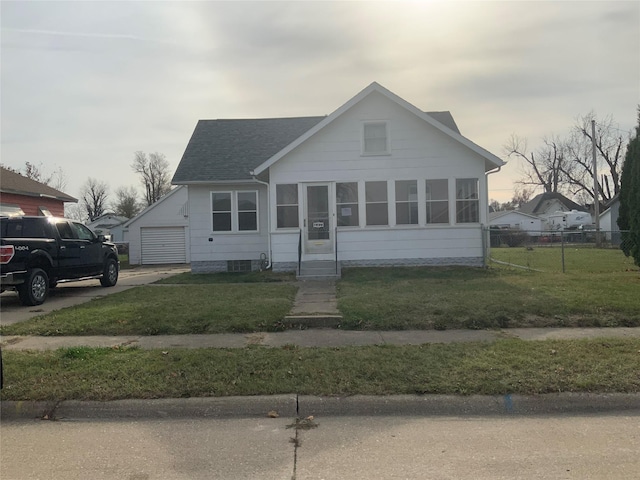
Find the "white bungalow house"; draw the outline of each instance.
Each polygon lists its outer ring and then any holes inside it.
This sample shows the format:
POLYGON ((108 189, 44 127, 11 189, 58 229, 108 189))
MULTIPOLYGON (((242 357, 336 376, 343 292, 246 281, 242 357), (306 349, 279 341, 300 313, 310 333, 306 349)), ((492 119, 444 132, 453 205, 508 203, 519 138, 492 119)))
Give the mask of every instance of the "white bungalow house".
POLYGON ((499 158, 462 136, 449 112, 424 112, 378 84, 374 82, 328 116, 234 120, 199 120, 172 181, 173 185, 188 185, 189 237, 192 272, 235 271, 271 267, 276 271, 293 271, 301 267, 302 276, 312 267, 327 268, 326 272, 337 271, 339 265, 482 265, 486 239, 481 225, 487 225, 488 199, 486 175, 498 170, 504 164, 499 158))

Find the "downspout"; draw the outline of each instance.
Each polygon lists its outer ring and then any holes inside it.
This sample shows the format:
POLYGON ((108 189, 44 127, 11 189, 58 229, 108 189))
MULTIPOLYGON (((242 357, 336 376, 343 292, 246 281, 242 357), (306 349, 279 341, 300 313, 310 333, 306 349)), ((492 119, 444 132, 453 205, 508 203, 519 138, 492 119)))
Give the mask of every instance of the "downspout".
MULTIPOLYGON (((490 261, 489 257, 490 245, 490 232, 483 232, 482 238, 483 242, 483 259, 484 267, 486 268, 490 261)), ((500 172, 502 165, 501 165, 496 168, 487 172, 485 172, 487 193, 487 200, 488 198, 488 175, 500 172)), ((488 213, 489 205, 487 205, 487 221, 488 219, 488 213)))
POLYGON ((253 170, 248 172, 252 177, 255 182, 266 186, 267 190, 267 214, 268 252, 268 264, 266 267, 266 271, 272 268, 271 238, 271 218, 270 195, 270 183, 258 180, 253 170))

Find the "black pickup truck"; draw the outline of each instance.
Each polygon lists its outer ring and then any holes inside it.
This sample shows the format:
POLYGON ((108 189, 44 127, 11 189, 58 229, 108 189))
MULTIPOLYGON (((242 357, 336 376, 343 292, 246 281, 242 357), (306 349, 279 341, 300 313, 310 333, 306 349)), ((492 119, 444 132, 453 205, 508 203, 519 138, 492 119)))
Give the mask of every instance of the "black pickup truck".
POLYGON ((11 288, 17 290, 22 305, 40 305, 46 300, 50 288, 54 288, 59 282, 92 278, 99 278, 102 285, 106 287, 114 286, 118 280, 119 266, 117 250, 114 244, 106 242, 103 236, 98 236, 83 224, 65 218, 17 216, 19 217, 0 217, 0 291, 11 288))

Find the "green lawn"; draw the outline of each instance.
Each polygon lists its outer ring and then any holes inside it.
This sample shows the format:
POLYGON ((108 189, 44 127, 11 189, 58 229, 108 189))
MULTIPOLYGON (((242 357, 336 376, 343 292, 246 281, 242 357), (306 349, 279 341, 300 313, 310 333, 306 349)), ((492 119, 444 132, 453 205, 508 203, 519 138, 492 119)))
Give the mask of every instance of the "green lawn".
POLYGON ((1 395, 2 400, 108 400, 128 398, 149 398, 205 396, 262 395, 293 393, 314 395, 461 394, 538 394, 554 392, 640 392, 640 339, 599 339, 595 340, 541 341, 500 340, 494 343, 438 344, 415 346, 377 346, 336 348, 254 347, 239 349, 193 349, 145 350, 130 348, 70 348, 44 352, 4 351, 5 385, 1 395))
POLYGON ((543 273, 501 268, 477 269, 461 268, 363 268, 343 270, 343 280, 338 284, 339 308, 343 314, 345 328, 390 330, 409 329, 492 328, 544 326, 640 326, 640 274, 637 270, 596 273, 543 273))
MULTIPOLYGON (((626 257, 620 249, 611 248, 607 249, 597 249, 589 245, 582 245, 566 244, 564 250, 565 273, 602 274, 629 271, 638 271, 631 257, 626 257)), ((536 246, 529 249, 524 247, 504 248, 491 248, 491 257, 500 261, 543 271, 547 273, 562 272, 562 249, 559 243, 552 246, 536 246)), ((491 266, 498 266, 494 262, 491 266)), ((499 268, 508 268, 503 265, 499 268)))
POLYGON ((290 309, 297 287, 290 284, 258 284, 248 285, 211 284, 204 285, 142 286, 48 314, 24 322, 2 327, 2 334, 33 335, 149 335, 171 334, 270 331, 284 329, 282 321, 290 309))
MULTIPOLYGON (((571 254, 580 259, 568 273, 528 271, 495 264, 489 269, 457 267, 405 268, 343 268, 343 278, 337 284, 339 310, 344 314, 341 328, 378 330, 584 326, 640 326, 640 271, 626 260, 620 251, 582 248, 571 254)), ((2 327, 2 334, 66 335, 173 334, 272 331, 287 328, 283 321, 292 306, 296 290, 293 274, 255 272, 246 274, 177 275, 160 281, 163 285, 139 287, 13 325, 2 327)), ((510 263, 525 263, 532 251, 516 248, 492 251, 510 263)), ((536 258, 552 265, 557 250, 540 248, 536 258)))

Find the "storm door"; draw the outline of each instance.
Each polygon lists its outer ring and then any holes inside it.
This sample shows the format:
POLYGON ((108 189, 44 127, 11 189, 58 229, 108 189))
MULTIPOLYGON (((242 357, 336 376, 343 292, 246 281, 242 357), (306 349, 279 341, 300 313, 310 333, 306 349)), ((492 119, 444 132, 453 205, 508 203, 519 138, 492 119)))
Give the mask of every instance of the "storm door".
POLYGON ((333 237, 334 233, 331 225, 332 211, 333 209, 330 200, 330 184, 304 184, 304 191, 305 206, 304 215, 304 254, 325 254, 333 252, 333 237))

